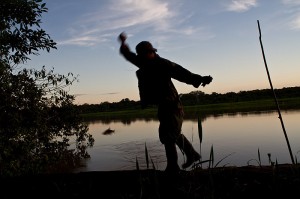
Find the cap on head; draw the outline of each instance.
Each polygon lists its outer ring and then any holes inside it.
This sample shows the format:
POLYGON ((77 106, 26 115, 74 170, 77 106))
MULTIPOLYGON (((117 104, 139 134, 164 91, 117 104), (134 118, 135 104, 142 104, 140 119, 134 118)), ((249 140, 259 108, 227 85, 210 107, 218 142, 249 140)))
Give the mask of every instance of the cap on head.
POLYGON ((153 48, 152 44, 150 42, 146 41, 144 41, 140 42, 138 45, 137 43, 136 49, 136 53, 139 55, 144 55, 148 53, 149 52, 157 52, 157 49, 153 48))

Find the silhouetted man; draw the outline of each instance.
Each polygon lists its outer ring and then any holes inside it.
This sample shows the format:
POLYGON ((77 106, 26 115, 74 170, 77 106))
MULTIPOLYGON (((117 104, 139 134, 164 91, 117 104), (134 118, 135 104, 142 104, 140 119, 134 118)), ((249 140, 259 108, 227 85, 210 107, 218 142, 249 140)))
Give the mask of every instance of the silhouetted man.
POLYGON ((176 144, 186 155, 186 161, 182 166, 183 169, 190 167, 194 162, 200 160, 200 154, 196 152, 192 145, 181 132, 183 117, 183 108, 178 93, 171 80, 173 78, 181 82, 192 85, 197 89, 200 85, 204 86, 212 81, 212 76, 202 76, 192 73, 181 66, 175 63, 161 57, 156 53, 157 49, 153 48, 152 44, 147 41, 140 42, 136 47, 136 53, 132 52, 129 47, 125 42, 127 38, 126 33, 121 33, 118 38, 121 43, 120 49, 120 53, 124 56, 126 60, 130 62, 139 68, 136 72, 138 83, 141 104, 143 108, 149 105, 158 105, 158 118, 160 123, 159 128, 159 138, 162 144, 164 144, 167 161, 166 172, 175 173, 179 172, 180 168, 178 165, 178 156, 176 148, 176 144))

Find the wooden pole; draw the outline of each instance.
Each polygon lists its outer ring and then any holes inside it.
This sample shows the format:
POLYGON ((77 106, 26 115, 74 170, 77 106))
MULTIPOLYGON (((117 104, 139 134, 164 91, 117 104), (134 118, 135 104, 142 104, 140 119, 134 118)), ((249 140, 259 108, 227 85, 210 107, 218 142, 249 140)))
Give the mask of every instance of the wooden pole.
POLYGON ((271 88, 271 89, 273 92, 274 98, 277 106, 277 110, 279 115, 279 117, 284 134, 288 147, 288 148, 292 162, 292 164, 296 164, 295 163, 292 151, 290 146, 289 141, 284 125, 280 110, 277 98, 274 90, 273 87, 269 72, 266 61, 265 56, 265 55, 262 43, 261 36, 261 31, 260 27, 259 20, 257 20, 259 32, 259 38, 262 52, 265 66, 267 72, 268 78, 271 88))

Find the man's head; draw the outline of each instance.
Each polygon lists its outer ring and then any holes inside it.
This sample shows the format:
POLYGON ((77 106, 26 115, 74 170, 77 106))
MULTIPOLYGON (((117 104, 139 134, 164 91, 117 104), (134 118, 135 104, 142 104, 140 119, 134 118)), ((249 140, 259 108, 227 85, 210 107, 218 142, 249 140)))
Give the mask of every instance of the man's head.
POLYGON ((150 42, 146 41, 143 41, 138 44, 137 44, 136 48, 136 52, 139 56, 150 59, 155 57, 155 53, 157 52, 157 49, 153 48, 152 44, 150 42))

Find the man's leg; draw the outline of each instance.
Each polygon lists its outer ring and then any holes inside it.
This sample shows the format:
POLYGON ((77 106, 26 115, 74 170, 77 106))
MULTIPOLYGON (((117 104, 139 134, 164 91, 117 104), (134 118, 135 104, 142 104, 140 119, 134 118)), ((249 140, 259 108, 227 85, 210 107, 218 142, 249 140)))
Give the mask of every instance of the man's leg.
POLYGON ((169 144, 164 144, 165 148, 166 155, 167 161, 167 165, 165 171, 171 173, 178 173, 176 172, 180 171, 180 167, 178 165, 178 157, 177 153, 176 144, 174 143, 167 143, 169 144))
POLYGON ((160 122, 159 129, 159 137, 162 144, 164 144, 166 153, 167 163, 166 171, 177 172, 181 169, 178 165, 178 158, 176 146, 176 142, 177 138, 180 134, 183 120, 183 116, 182 111, 180 108, 174 109, 174 107, 177 107, 177 104, 167 103, 163 104, 160 104, 158 108, 158 118, 160 122))
POLYGON ((199 160, 200 160, 201 157, 199 153, 194 149, 192 145, 188 140, 182 133, 181 135, 179 135, 177 140, 176 143, 181 150, 183 151, 186 156, 187 160, 186 161, 182 166, 183 169, 190 167, 193 163, 199 160))

